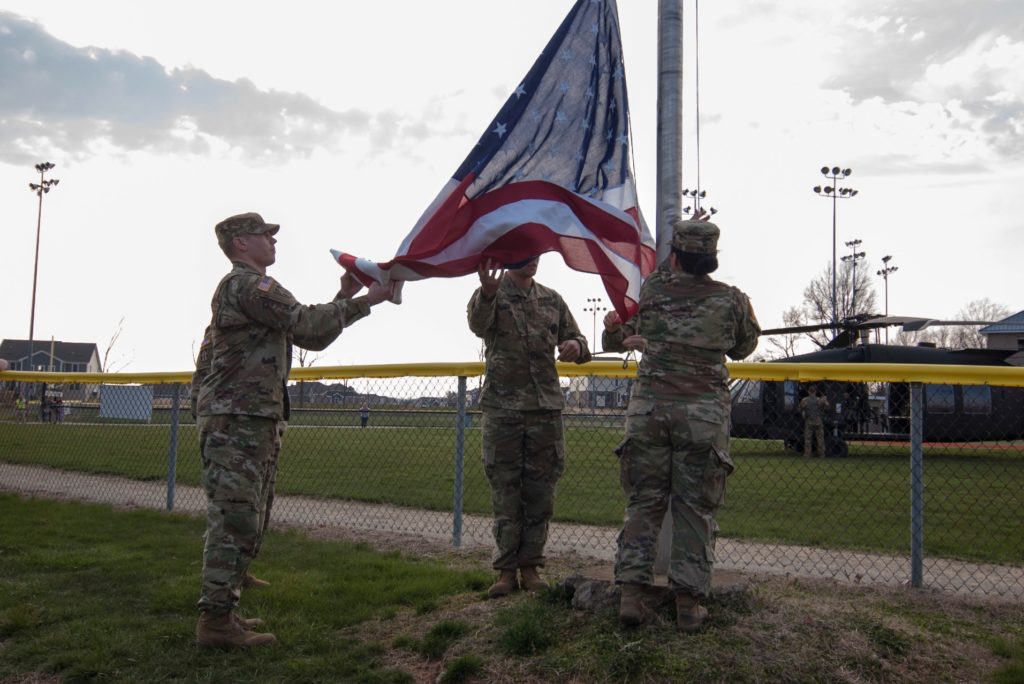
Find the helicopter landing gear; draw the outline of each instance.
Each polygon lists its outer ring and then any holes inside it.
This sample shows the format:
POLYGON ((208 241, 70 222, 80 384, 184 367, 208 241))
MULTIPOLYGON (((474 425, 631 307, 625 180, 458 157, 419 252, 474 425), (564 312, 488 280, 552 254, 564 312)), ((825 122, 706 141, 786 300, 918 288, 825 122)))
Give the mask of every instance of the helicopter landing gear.
POLYGON ((841 436, 826 434, 826 453, 829 458, 846 458, 849 454, 849 448, 847 442, 841 436))

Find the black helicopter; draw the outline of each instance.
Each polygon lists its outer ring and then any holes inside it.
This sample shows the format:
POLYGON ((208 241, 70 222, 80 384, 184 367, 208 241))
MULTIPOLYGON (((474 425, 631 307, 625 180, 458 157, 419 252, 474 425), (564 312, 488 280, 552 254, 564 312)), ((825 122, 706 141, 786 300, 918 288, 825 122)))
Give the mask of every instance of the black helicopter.
MULTIPOLYGON (((982 321, 942 321, 929 319, 862 315, 839 322, 839 334, 818 351, 775 360, 788 363, 871 363, 1006 366, 1024 366, 1024 351, 989 349, 940 349, 926 342, 918 347, 868 343, 869 331, 899 324, 909 333, 939 325, 988 325, 982 321)), ((1011 387, 925 384, 923 434, 926 442, 955 442, 1020 439, 1024 434, 1024 389, 1011 387)), ((819 381, 813 383, 828 400, 831 409, 826 417, 825 444, 826 456, 843 457, 848 454, 848 441, 908 441, 910 429, 910 384, 819 381)), ((777 382, 740 379, 732 382, 732 436, 782 440, 786 448, 803 451, 804 434, 799 405, 809 385, 792 380, 777 382)), ((831 329, 830 324, 763 330, 762 335, 799 333, 831 329)))

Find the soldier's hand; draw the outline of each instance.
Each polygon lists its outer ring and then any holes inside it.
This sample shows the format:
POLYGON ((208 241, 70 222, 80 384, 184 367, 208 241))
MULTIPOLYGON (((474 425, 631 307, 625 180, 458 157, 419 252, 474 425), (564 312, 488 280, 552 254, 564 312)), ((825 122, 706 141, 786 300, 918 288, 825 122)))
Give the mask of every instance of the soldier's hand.
POLYGON ((582 350, 579 340, 571 339, 562 342, 559 346, 559 354, 556 360, 564 362, 574 362, 580 358, 582 350))
POLYGON ((630 351, 638 351, 642 353, 646 351, 647 341, 642 335, 632 335, 625 338, 622 343, 625 348, 630 351))
POLYGON ((501 278, 505 272, 495 260, 488 259, 478 266, 478 274, 480 279, 482 292, 486 297, 490 298, 494 297, 499 287, 501 278))
POLYGON ((348 271, 346 271, 340 280, 341 293, 347 298, 351 298, 357 294, 362 289, 363 285, 348 271))
POLYGON ((605 329, 610 332, 614 332, 621 327, 622 322, 621 318, 617 312, 611 309, 604 317, 603 321, 605 329))
POLYGON ((393 293, 394 283, 392 282, 386 285, 375 282, 368 288, 367 300, 371 306, 373 306, 391 298, 393 293))

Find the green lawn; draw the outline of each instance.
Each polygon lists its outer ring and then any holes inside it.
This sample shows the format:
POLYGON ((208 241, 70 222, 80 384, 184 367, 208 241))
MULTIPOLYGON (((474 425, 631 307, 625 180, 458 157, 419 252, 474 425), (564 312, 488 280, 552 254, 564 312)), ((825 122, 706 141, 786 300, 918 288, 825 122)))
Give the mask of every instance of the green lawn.
POLYGON ((244 615, 263 617, 279 641, 273 646, 247 651, 197 649, 193 642, 203 523, 198 519, 143 510, 118 511, 102 506, 0 496, 0 682, 206 682, 403 683, 417 681, 742 682, 923 681, 1020 682, 1024 669, 1024 627, 1018 605, 970 601, 959 597, 783 578, 750 578, 751 591, 713 597, 707 625, 695 636, 675 633, 671 606, 661 606, 651 624, 627 631, 618 624, 612 607, 594 613, 570 609, 568 589, 558 587, 535 596, 519 593, 497 602, 480 601, 491 574, 371 550, 361 544, 314 541, 298 533, 271 531, 258 564, 259 574, 273 582, 269 588, 245 591, 240 608, 244 615))
MULTIPOLYGON (((905 446, 876 444, 852 445, 849 459, 806 460, 771 441, 733 440, 737 470, 729 481, 726 504, 718 515, 723 536, 778 542, 909 553, 909 457, 905 446)), ((454 472, 454 429, 374 425, 367 429, 292 425, 285 437, 278 487, 279 493, 342 498, 440 510, 451 509, 454 472)), ((927 555, 1013 563, 1024 563, 1024 451, 983 446, 928 448, 925 460, 925 551, 927 555)), ((58 468, 161 480, 166 477, 169 428, 165 425, 21 425, 5 423, 0 424, 0 461, 47 464, 58 468)), ((559 486, 556 519, 613 526, 621 523, 624 500, 618 484, 618 465, 612 450, 621 439, 620 428, 579 428, 567 429, 567 470, 559 486)), ((491 501, 480 463, 480 430, 466 431, 464 510, 469 513, 489 514, 491 501)), ((186 425, 179 430, 178 482, 197 485, 199 468, 194 426, 186 425)))
POLYGON ((0 495, 0 649, 0 681, 51 681, 26 674, 55 675, 65 681, 151 682, 156 681, 226 682, 261 681, 296 681, 411 682, 410 674, 385 666, 381 657, 388 645, 358 639, 351 627, 372 618, 391 615, 404 607, 428 610, 446 595, 480 591, 489 582, 489 572, 449 570, 438 563, 373 552, 361 544, 314 542, 296 533, 270 532, 259 562, 259 573, 273 583, 269 588, 247 591, 242 601, 243 614, 262 616, 281 643, 252 653, 198 650, 193 643, 202 548, 203 520, 147 511, 117 512, 107 508, 0 495))

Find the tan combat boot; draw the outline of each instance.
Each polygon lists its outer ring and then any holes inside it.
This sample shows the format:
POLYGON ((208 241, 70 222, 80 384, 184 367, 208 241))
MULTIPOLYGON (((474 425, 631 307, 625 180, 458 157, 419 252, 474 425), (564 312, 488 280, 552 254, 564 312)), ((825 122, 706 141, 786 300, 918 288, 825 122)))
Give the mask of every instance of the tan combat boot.
POLYGON ((689 594, 679 593, 676 598, 677 627, 680 631, 688 633, 696 632, 700 627, 708 616, 708 612, 705 607, 700 605, 697 598, 689 594))
POLYGON ((488 595, 491 599, 505 596, 509 594, 517 588, 516 570, 501 570, 499 578, 488 590, 488 595))
POLYGON ((249 647, 273 644, 277 640, 273 634, 251 632, 242 627, 232 612, 214 615, 204 612, 200 616, 196 629, 196 644, 200 647, 249 647))
POLYGON ((537 567, 531 566, 520 568, 520 585, 524 590, 531 591, 538 591, 548 588, 547 584, 540 576, 537 567))
POLYGON ((270 582, 256 577, 250 573, 246 573, 241 584, 242 588, 261 588, 270 586, 270 582))
POLYGON ((234 620, 244 629, 251 631, 264 625, 264 621, 259 618, 244 618, 236 614, 233 614, 234 620))
POLYGON ((619 621, 626 626, 638 626, 646 620, 646 611, 644 603, 645 587, 640 584, 622 584, 619 609, 619 621))

